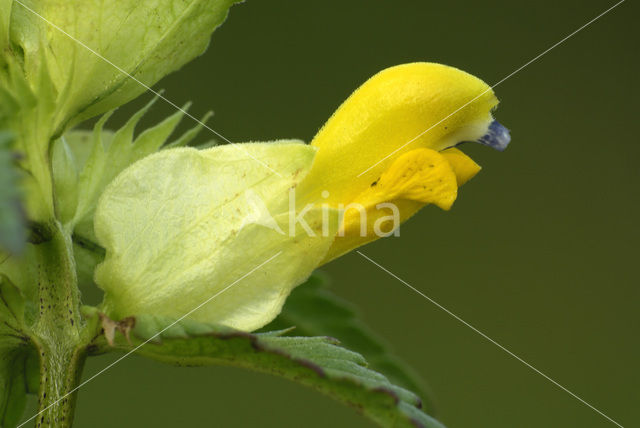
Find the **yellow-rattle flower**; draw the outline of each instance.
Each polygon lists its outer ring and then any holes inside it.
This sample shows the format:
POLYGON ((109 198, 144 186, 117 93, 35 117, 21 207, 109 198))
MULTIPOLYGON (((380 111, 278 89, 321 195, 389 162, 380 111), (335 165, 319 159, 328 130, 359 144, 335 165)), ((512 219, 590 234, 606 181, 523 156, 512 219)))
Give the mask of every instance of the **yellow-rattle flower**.
POLYGON ((204 150, 189 148, 165 150, 128 166, 106 189, 98 204, 94 220, 96 237, 106 250, 106 260, 96 269, 95 282, 106 291, 103 310, 113 318, 149 313, 175 318, 190 313, 189 317, 203 322, 218 323, 250 332, 275 319, 291 289, 305 281, 315 268, 362 244, 389 234, 427 203, 448 210, 456 198, 458 187, 479 172, 479 165, 453 146, 466 141, 478 141, 502 150, 509 142, 509 133, 491 117, 498 102, 490 88, 481 80, 457 69, 439 64, 415 63, 390 68, 375 75, 351 95, 322 128, 310 145, 295 141, 219 146, 204 150))

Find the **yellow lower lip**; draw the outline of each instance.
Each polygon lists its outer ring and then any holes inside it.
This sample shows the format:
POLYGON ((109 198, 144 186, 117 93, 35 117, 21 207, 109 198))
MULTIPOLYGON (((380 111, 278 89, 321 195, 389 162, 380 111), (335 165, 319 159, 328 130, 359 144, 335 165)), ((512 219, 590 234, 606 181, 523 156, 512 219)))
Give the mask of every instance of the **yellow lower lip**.
POLYGON ((392 214, 388 209, 379 208, 385 204, 392 204, 398 211, 400 222, 404 222, 427 204, 433 204, 447 211, 456 199, 458 187, 465 183, 480 171, 480 166, 456 147, 438 152, 428 149, 418 149, 408 152, 401 156, 375 181, 364 191, 351 201, 340 208, 345 210, 340 230, 322 263, 326 263, 358 247, 381 237, 380 231, 386 234, 392 232, 391 223, 383 221, 392 214), (357 209, 350 209, 351 206, 356 207, 362 206, 365 210, 364 218, 357 209), (382 226, 376 230, 375 224, 382 226))

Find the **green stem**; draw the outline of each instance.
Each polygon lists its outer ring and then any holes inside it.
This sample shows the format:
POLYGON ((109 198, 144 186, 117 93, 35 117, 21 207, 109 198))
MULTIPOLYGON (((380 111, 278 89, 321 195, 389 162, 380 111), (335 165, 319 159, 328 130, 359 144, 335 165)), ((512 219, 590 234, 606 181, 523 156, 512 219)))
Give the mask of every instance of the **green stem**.
POLYGON ((40 354, 40 387, 38 405, 38 413, 35 419, 35 427, 67 428, 72 426, 79 381, 86 356, 84 348, 69 349, 65 346, 59 346, 55 343, 38 343, 40 354))
POLYGON ((40 372, 39 413, 36 420, 36 427, 70 427, 72 423, 77 385, 86 355, 84 343, 80 333, 81 321, 79 298, 75 265, 71 238, 63 229, 59 222, 49 224, 51 240, 37 245, 39 281, 38 287, 39 309, 38 319, 33 330, 35 334, 34 341, 40 354, 40 372))

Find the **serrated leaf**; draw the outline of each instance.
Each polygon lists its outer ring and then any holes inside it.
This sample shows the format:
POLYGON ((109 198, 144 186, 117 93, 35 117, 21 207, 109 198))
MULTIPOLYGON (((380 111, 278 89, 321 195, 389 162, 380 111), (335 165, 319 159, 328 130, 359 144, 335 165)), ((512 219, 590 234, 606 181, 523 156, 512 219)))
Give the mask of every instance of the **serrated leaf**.
POLYGON ((264 331, 292 328, 290 334, 300 336, 329 336, 338 339, 342 345, 363 355, 369 363, 371 368, 384 374, 394 383, 416 392, 422 397, 424 405, 430 413, 434 412, 427 387, 417 374, 397 357, 393 355, 385 341, 363 323, 355 306, 332 293, 327 287, 329 280, 327 276, 321 272, 315 272, 305 283, 295 288, 287 300, 280 315, 270 324, 265 327, 264 331))
MULTIPOLYGON (((439 422, 420 410, 420 400, 414 393, 394 385, 382 375, 368 368, 365 360, 360 354, 340 347, 335 339, 324 337, 284 337, 268 334, 251 334, 232 330, 228 328, 186 320, 176 322, 169 318, 142 315, 135 317, 135 326, 129 333, 131 344, 120 334, 116 334, 115 347, 123 351, 134 349, 140 355, 171 364, 190 366, 224 365, 241 367, 286 378, 317 390, 339 401, 356 408, 362 414, 383 427, 411 427, 444 428, 439 422)), ((101 336, 95 344, 97 352, 104 352, 111 349, 101 336)))
MULTIPOLYGON (((189 145, 195 138, 208 120, 213 114, 211 111, 208 111, 201 120, 198 121, 197 125, 192 128, 175 140, 166 144, 165 148, 170 148, 185 147, 189 145)), ((197 147, 200 148, 207 148, 212 147, 218 144, 218 141, 214 139, 207 142, 197 147)))
POLYGON ((211 33, 225 20, 229 9, 238 0, 123 0, 116 3, 97 0, 37 0, 13 5, 11 16, 11 41, 23 51, 26 76, 31 82, 41 67, 39 52, 45 52, 49 70, 56 89, 61 94, 56 128, 60 133, 68 122, 75 123, 110 110, 136 97, 161 78, 204 52, 209 43, 211 33))
POLYGON ((20 192, 18 182, 18 175, 14 163, 14 156, 10 144, 13 139, 10 133, 4 132, 0 132, 0 249, 4 249, 12 253, 19 253, 24 247, 26 236, 24 222, 24 215, 20 198, 20 192))
MULTIPOLYGON (((179 123, 184 115, 184 111, 179 111, 134 137, 136 125, 157 99, 157 96, 131 117, 123 127, 115 132, 104 130, 104 125, 113 112, 104 115, 97 123, 90 138, 86 131, 70 131, 63 137, 76 159, 76 169, 79 175, 77 182, 77 203, 74 207, 73 219, 68 219, 74 228, 79 228, 78 233, 86 239, 93 240, 93 215, 97 201, 108 184, 124 169, 135 162, 157 151, 164 145, 179 123)), ((202 126, 198 125, 179 138, 187 142, 197 134, 202 126)), ((56 184, 65 177, 56 174, 54 177, 56 184)), ((56 144, 62 144, 59 140, 56 144)))

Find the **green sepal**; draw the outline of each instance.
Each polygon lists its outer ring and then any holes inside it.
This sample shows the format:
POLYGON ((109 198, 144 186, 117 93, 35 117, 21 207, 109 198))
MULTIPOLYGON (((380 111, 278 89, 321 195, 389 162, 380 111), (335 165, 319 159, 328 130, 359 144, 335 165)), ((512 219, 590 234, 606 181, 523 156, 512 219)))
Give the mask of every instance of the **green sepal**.
MULTIPOLYGON (((171 319, 146 315, 141 315, 126 320, 126 326, 117 326, 113 346, 109 345, 102 334, 95 340, 91 348, 95 354, 116 350, 127 352, 133 350, 138 354, 158 361, 181 366, 202 366, 219 365, 240 367, 283 377, 314 389, 356 409, 365 416, 383 427, 410 427, 443 428, 442 424, 422 411, 420 399, 415 394, 388 381, 386 377, 368 368, 365 359, 359 354, 341 347, 336 339, 325 337, 281 337, 282 332, 253 334, 233 330, 229 328, 187 320, 175 321, 171 319)), ((109 319, 106 323, 115 323, 109 319)))

